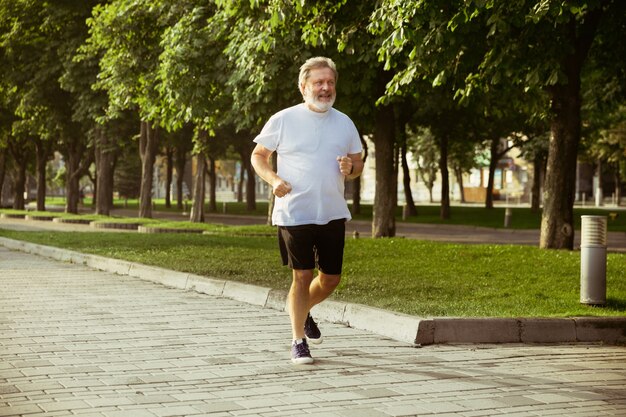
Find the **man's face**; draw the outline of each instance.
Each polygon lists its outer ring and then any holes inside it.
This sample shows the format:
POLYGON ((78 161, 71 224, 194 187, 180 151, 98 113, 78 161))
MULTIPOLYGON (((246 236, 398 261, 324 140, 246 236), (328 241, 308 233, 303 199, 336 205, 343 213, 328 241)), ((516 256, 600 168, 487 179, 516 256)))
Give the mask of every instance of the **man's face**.
POLYGON ((302 93, 306 104, 311 110, 318 112, 327 112, 333 105, 336 97, 335 84, 335 76, 333 71, 329 68, 318 68, 310 70, 309 77, 302 88, 303 89, 302 93))

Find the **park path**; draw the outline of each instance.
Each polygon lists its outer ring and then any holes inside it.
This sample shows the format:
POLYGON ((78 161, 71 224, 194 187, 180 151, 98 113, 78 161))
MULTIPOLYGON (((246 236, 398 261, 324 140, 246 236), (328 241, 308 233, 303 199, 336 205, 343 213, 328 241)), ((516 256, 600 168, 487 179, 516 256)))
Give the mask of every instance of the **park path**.
POLYGON ((205 416, 408 416, 626 416, 626 347, 595 344, 551 345, 433 345, 421 348, 336 324, 321 323, 326 341, 312 351, 318 362, 312 366, 292 366, 289 360, 289 329, 287 313, 188 291, 176 290, 128 276, 120 276, 0 247, 0 416, 205 416))

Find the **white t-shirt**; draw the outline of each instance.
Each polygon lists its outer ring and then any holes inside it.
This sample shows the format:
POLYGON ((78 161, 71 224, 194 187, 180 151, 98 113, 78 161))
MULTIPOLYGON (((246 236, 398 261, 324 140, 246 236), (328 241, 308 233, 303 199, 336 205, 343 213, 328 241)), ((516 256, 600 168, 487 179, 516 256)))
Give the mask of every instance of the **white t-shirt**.
POLYGON ((268 149, 277 153, 278 176, 292 185, 292 191, 284 197, 276 198, 272 216, 273 225, 286 226, 309 224, 326 224, 330 221, 343 218, 352 219, 344 197, 344 177, 340 172, 337 157, 362 152, 362 147, 357 129, 347 115, 333 108, 326 112, 320 113, 309 110, 304 103, 282 110, 271 117, 254 141, 268 149))

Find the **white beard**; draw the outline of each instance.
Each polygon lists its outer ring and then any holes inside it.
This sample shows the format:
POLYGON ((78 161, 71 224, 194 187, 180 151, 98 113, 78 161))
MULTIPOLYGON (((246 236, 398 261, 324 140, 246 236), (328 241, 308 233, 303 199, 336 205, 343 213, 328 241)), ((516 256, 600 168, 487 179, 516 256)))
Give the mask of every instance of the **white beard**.
POLYGON ((306 104, 316 109, 320 112, 326 112, 332 108, 335 100, 335 96, 328 102, 323 102, 318 100, 310 91, 306 88, 304 98, 306 104))

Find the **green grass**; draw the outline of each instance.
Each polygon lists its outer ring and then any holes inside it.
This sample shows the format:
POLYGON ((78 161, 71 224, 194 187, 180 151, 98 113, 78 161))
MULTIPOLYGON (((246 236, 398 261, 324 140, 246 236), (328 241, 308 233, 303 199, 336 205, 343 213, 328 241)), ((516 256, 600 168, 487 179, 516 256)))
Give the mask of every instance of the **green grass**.
MULTIPOLYGON (((482 206, 455 205, 451 206, 451 218, 446 220, 440 218, 440 207, 436 205, 417 205, 418 215, 402 220, 402 207, 397 207, 395 211, 396 221, 401 222, 431 224, 464 225, 493 228, 504 228, 505 207, 497 206, 492 209, 486 209, 482 206)), ((614 221, 609 218, 607 223, 608 231, 621 231, 626 232, 626 207, 612 208, 576 207, 574 211, 575 229, 580 230, 581 215, 602 215, 607 216, 611 213, 618 213, 614 221)), ((512 207, 511 229, 540 229, 541 214, 532 212, 528 206, 512 207)), ((225 203, 227 214, 238 215, 267 216, 268 206, 267 201, 258 201, 256 205, 256 209, 252 211, 247 210, 246 203, 230 202, 217 202, 217 213, 222 214, 225 203)), ((361 204, 361 214, 352 217, 357 220, 372 221, 372 204, 361 204)), ((155 210, 166 212, 181 212, 176 207, 176 202, 172 202, 172 207, 166 209, 164 199, 154 199, 155 210)), ((138 210, 138 200, 128 200, 126 208, 138 210)), ((124 208, 124 200, 118 199, 114 201, 115 208, 124 208)), ((89 207, 90 199, 85 199, 86 207, 89 207)), ((204 207, 209 215, 208 204, 204 207)), ((54 201, 58 204, 58 197, 54 201)))
MULTIPOLYGON (((511 317, 623 316, 626 312, 626 254, 608 254, 607 269, 607 306, 601 309, 579 304, 580 252, 541 250, 536 247, 504 245, 465 245, 428 242, 406 239, 349 239, 346 243, 343 280, 332 298, 420 316, 511 317)), ((253 236, 234 236, 228 227, 222 226, 213 235, 175 234, 25 232, 0 230, 0 236, 23 240, 219 278, 287 290, 291 281, 289 268, 281 267, 275 238, 253 236)), ((250 226, 241 226, 240 231, 250 226)))

